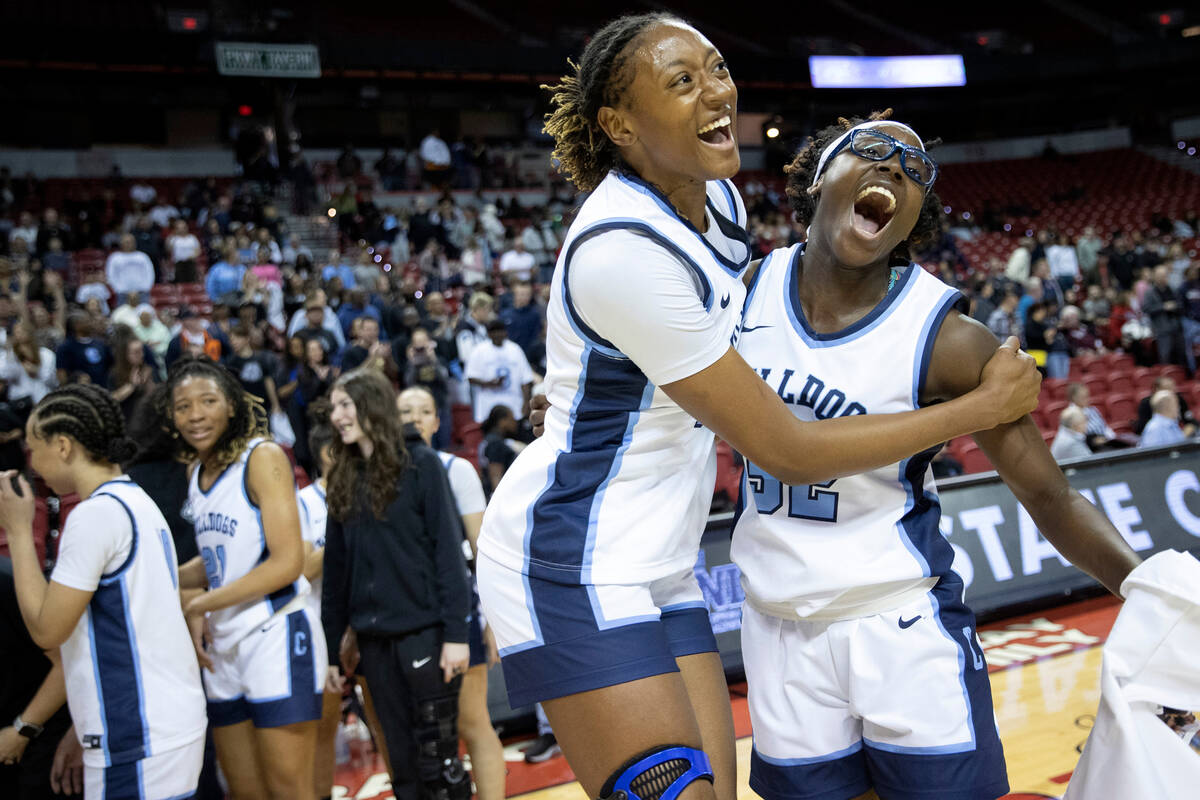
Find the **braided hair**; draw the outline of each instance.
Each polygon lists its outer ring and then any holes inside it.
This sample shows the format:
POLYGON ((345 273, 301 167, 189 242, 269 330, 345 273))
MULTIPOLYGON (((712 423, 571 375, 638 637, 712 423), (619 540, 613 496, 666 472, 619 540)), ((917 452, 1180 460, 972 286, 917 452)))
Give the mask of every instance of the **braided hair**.
POLYGON ((225 397, 234 412, 227 426, 211 450, 219 469, 234 462, 252 439, 268 435, 268 416, 260 400, 247 392, 237 378, 228 370, 205 356, 188 356, 180 359, 170 369, 163 391, 155 396, 157 414, 163 429, 176 440, 176 455, 185 460, 195 459, 198 454, 179 433, 173 419, 173 399, 175 391, 182 382, 189 378, 208 378, 214 382, 225 397))
MULTIPOLYGON (((838 118, 836 124, 823 128, 811 137, 784 169, 787 178, 785 191, 796 220, 807 227, 812 221, 820 196, 819 192, 810 195, 809 191, 821 154, 825 148, 851 128, 864 122, 890 120, 893 114, 892 108, 872 112, 868 117, 838 118)), ((943 214, 943 203, 931 187, 926 193, 918 218, 908 237, 892 251, 891 260, 907 263, 912 260, 912 253, 935 240, 943 214)), ((926 142, 927 148, 939 144, 940 140, 926 142)))
POLYGON ((544 132, 556 139, 552 158, 558 161, 558 170, 581 191, 592 191, 610 171, 621 166, 619 150, 599 125, 598 112, 603 106, 615 107, 635 77, 629 63, 634 50, 632 43, 643 33, 663 22, 684 22, 679 17, 665 12, 623 16, 609 22, 593 35, 582 53, 578 64, 568 61, 573 73, 560 78, 559 83, 540 87, 551 92, 552 111, 545 116, 544 132))
POLYGON ((93 384, 72 384, 48 393, 35 408, 33 414, 33 432, 41 440, 60 434, 69 436, 81 445, 93 461, 119 464, 131 460, 138 449, 136 443, 126 435, 124 419, 120 408, 109 392, 93 384))

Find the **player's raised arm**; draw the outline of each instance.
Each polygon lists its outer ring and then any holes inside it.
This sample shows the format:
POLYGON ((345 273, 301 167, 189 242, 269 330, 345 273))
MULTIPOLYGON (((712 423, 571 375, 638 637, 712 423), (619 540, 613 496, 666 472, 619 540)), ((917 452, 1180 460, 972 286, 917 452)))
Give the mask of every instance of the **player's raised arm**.
POLYGON ((672 400, 757 465, 790 486, 817 483, 885 466, 955 437, 988 429, 1028 414, 1036 407, 1041 380, 1031 357, 1020 352, 1015 337, 995 352, 981 372, 976 371, 976 386, 956 399, 930 408, 897 414, 852 416, 806 423, 795 418, 778 396, 732 348, 715 363, 693 375, 662 387, 672 400))
MULTIPOLYGON (((975 438, 1003 479, 1046 537, 1064 557, 1099 581, 1114 594, 1119 594, 1121 582, 1141 560, 1102 513, 1071 487, 1046 446, 1036 425, 1028 415, 1015 421, 975 433, 975 438)), ((936 341, 926 390, 930 400, 959 397, 979 386, 981 369, 996 350, 995 338, 981 323, 955 312, 947 318, 936 341)))

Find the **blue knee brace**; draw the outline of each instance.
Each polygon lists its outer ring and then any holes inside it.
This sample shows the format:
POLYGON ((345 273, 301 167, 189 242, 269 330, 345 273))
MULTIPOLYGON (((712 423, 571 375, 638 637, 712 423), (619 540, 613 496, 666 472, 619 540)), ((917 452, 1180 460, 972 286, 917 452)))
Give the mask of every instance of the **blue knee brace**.
POLYGON ((616 771, 606 782, 601 792, 601 800, 675 800, 685 787, 697 779, 704 779, 713 782, 713 773, 708 758, 702 750, 679 745, 667 745, 644 752, 636 756, 616 771))

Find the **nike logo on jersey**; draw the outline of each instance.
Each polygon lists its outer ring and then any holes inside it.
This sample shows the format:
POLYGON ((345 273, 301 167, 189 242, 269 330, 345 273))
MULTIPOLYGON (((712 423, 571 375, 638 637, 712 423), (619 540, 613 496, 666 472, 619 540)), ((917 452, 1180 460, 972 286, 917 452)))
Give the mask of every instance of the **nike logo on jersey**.
POLYGON ((411 663, 414 669, 418 669, 422 667, 431 661, 431 657, 427 657, 420 660, 415 660, 411 663))
POLYGON ((760 326, 746 327, 741 327, 741 333, 745 334, 754 331, 761 329, 774 327, 771 325, 758 325, 760 326))
POLYGON ((910 627, 914 624, 920 619, 921 619, 922 615, 918 615, 910 619, 906 620, 901 616, 898 621, 899 627, 902 629, 906 629, 910 627))
POLYGON ((731 297, 728 293, 721 298, 720 302, 720 306, 723 310, 725 308, 729 305, 731 297))

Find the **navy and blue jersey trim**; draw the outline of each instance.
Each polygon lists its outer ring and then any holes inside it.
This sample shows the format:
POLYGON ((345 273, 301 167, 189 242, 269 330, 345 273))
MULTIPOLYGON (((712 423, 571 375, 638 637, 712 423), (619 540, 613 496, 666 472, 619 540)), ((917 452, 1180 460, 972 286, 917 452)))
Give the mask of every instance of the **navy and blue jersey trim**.
POLYGON ((723 234, 743 244, 746 251, 745 257, 739 261, 733 261, 716 249, 693 224, 681 216, 663 193, 651 184, 633 175, 614 173, 618 180, 649 197, 667 214, 689 229, 714 257, 720 266, 733 276, 738 276, 750 261, 751 249, 750 236, 746 230, 716 211, 710 200, 706 202, 723 234))
POLYGON ((967 302, 966 298, 957 289, 948 289, 925 322, 918 341, 918 357, 914 363, 911 400, 914 408, 922 408, 919 399, 923 393, 932 359, 933 349, 944 320, 953 309, 964 313, 967 302))
POLYGON ((596 224, 584 230, 574 238, 563 259, 562 288, 565 308, 572 326, 580 336, 603 351, 610 357, 625 357, 613 343, 601 336, 585 323, 576 310, 570 291, 570 263, 579 245, 606 232, 617 230, 628 230, 646 236, 675 256, 696 276, 700 288, 699 297, 707 312, 711 310, 714 296, 712 285, 706 273, 686 252, 662 233, 644 221, 631 218, 613 218, 596 224))
POLYGON ((106 766, 142 759, 149 751, 149 726, 147 722, 140 666, 126 583, 123 576, 118 580, 98 587, 88 605, 89 636, 98 701, 104 729, 102 745, 106 766))
POLYGON ((774 256, 777 251, 772 251, 765 256, 759 265, 752 278, 750 283, 747 288, 746 296, 743 305, 743 320, 746 312, 750 309, 752 300, 758 287, 774 256))
POLYGON ((94 492, 89 499, 101 496, 109 497, 119 503, 126 513, 129 519, 131 527, 131 541, 129 553, 123 563, 110 573, 101 575, 100 581, 101 585, 115 582, 132 564, 137 552, 139 541, 139 527, 132 511, 126 503, 114 494, 107 492, 94 492))
POLYGON ((835 346, 853 341, 870 332, 885 321, 917 283, 915 275, 922 268, 912 263, 903 270, 895 283, 880 302, 868 313, 854 323, 839 331, 831 333, 817 333, 808 323, 799 298, 800 263, 804 250, 803 246, 797 246, 790 262, 785 305, 791 322, 797 333, 808 346, 818 348, 835 346))
POLYGON ((527 566, 524 572, 560 582, 578 583, 587 578, 600 502, 607 487, 619 469, 621 460, 631 441, 633 428, 653 396, 654 385, 631 360, 613 358, 588 346, 583 352, 579 391, 572 409, 567 437, 567 449, 558 453, 550 472, 550 480, 533 504, 526 539, 527 566))
POLYGON ((736 190, 729 179, 717 181, 724 194, 729 207, 729 219, 741 227, 744 223, 740 218, 735 194, 736 190))
MULTIPOLYGON (((251 444, 246 450, 243 463, 242 486, 243 493, 246 500, 250 507, 256 510, 260 510, 258 504, 253 501, 250 494, 248 483, 248 478, 250 465, 249 463, 255 449, 259 446, 267 443, 271 440, 261 439, 251 444)), ((294 487, 294 476, 293 478, 293 489, 294 487)))

